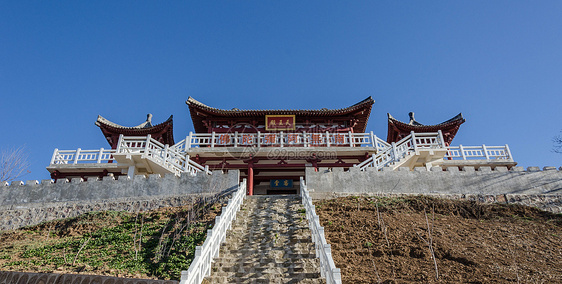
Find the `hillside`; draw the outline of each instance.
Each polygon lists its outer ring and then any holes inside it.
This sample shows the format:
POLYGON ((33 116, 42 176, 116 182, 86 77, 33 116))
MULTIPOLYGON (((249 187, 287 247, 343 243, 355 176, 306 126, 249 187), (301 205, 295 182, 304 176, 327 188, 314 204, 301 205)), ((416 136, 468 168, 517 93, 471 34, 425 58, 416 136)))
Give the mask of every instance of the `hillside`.
MULTIPOLYGON (((333 250, 333 258, 340 269, 345 283, 562 283, 562 215, 556 215, 528 207, 496 204, 488 205, 473 202, 437 199, 427 197, 413 196, 397 198, 369 197, 349 197, 316 202, 317 212, 333 250), (440 280, 436 280, 436 270, 428 245, 431 239, 440 280), (428 225, 432 231, 431 238, 428 234, 428 225)), ((189 206, 169 208, 135 214, 120 212, 103 212, 86 214, 76 218, 54 221, 0 234, 0 270, 65 273, 80 273, 139 278, 179 279, 180 270, 186 270, 192 259, 195 246, 201 244, 224 202, 199 202, 189 206)))
POLYGON ((13 271, 57 273, 82 273, 86 274, 149 279, 166 279, 179 280, 181 270, 187 270, 194 256, 195 246, 202 244, 223 204, 220 199, 214 198, 210 200, 198 200, 188 206, 164 208, 147 212, 133 213, 111 211, 90 213, 74 218, 53 221, 12 231, 7 231, 0 234, 0 270, 13 271))
POLYGON ((400 198, 366 197, 351 197, 320 201, 315 204, 328 241, 332 245, 333 257, 337 267, 341 269, 343 283, 546 283, 562 283, 562 214, 556 215, 526 206, 476 203, 467 201, 448 200, 417 196, 400 198), (431 255, 429 243, 433 246, 436 264, 431 255), (436 280, 437 271, 440 279, 436 280))

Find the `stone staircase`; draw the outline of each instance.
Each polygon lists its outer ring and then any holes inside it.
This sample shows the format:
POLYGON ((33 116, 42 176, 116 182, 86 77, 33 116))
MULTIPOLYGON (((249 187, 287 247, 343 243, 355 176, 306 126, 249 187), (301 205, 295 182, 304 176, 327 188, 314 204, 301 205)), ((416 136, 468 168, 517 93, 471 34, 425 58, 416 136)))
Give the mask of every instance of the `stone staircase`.
POLYGON ((298 196, 247 196, 245 201, 230 231, 227 232, 226 242, 221 247, 219 258, 214 261, 211 270, 211 276, 206 278, 202 283, 326 283, 320 275, 319 261, 316 257, 314 248, 303 207, 298 196))

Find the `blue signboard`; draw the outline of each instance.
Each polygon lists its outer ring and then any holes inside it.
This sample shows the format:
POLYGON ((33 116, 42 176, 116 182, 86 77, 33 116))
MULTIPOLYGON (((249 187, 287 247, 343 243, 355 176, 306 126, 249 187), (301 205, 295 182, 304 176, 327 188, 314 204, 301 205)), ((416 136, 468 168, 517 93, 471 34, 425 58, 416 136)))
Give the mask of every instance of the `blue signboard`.
POLYGON ((293 180, 289 179, 277 179, 273 180, 270 180, 270 187, 273 188, 292 188, 293 186, 293 180))

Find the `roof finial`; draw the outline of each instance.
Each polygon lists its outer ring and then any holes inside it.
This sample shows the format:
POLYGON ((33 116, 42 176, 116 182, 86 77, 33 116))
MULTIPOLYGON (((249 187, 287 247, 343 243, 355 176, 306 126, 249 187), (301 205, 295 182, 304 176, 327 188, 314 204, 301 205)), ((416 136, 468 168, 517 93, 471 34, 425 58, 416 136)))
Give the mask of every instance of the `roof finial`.
POLYGON ((409 112, 409 115, 410 119, 409 124, 412 125, 415 123, 414 112, 409 112))
POLYGON ((148 115, 147 113, 147 117, 146 121, 151 124, 152 116, 153 116, 150 112, 148 115))

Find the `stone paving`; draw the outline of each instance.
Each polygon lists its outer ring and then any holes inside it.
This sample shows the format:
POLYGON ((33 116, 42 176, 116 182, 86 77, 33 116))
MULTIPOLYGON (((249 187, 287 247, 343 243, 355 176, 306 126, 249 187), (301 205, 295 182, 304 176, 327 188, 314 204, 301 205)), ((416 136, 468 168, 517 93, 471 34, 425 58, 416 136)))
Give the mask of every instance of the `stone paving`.
POLYGON ((206 278, 203 283, 326 283, 320 275, 319 261, 316 257, 314 248, 303 207, 298 196, 248 196, 245 201, 232 227, 227 233, 226 242, 222 245, 219 258, 214 261, 211 271, 211 276, 206 278))

